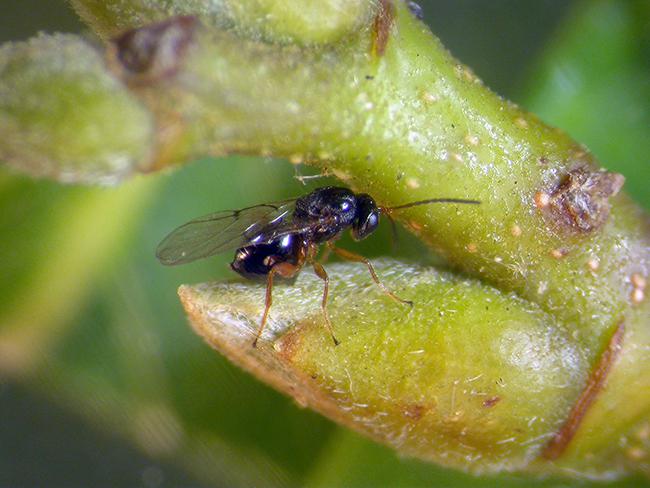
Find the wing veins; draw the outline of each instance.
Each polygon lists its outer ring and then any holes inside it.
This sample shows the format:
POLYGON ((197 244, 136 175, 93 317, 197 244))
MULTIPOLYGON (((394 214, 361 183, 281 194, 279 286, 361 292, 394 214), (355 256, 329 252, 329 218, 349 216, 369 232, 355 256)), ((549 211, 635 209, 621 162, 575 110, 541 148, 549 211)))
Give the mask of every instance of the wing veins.
POLYGON ((158 247, 156 254, 159 260, 164 264, 171 265, 182 264, 213 255, 231 248, 243 247, 265 233, 270 233, 269 238, 262 242, 271 240, 276 237, 273 232, 276 228, 288 223, 286 219, 293 215, 293 208, 296 198, 275 203, 268 203, 247 207, 242 209, 219 212, 194 219, 178 227, 165 237, 158 247), (256 227, 260 227, 254 232, 250 231, 256 227))

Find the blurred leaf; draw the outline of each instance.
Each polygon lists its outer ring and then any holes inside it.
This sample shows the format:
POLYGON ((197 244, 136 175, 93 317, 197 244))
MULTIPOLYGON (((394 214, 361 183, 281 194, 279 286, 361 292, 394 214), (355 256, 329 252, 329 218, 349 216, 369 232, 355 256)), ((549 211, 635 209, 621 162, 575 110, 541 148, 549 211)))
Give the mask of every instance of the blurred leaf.
POLYGON ((533 74, 528 88, 527 107, 550 123, 566 130, 575 138, 588 146, 608 169, 627 175, 626 190, 646 206, 650 208, 650 195, 646 189, 650 180, 650 53, 648 41, 650 34, 650 9, 645 1, 634 1, 596 0, 579 3, 548 49, 533 74))
MULTIPOLYGON (((571 481, 566 479, 538 478, 531 476, 509 474, 476 476, 438 467, 411 459, 397 457, 388 449, 349 431, 341 431, 332 439, 311 476, 305 484, 305 488, 326 488, 337 486, 365 488, 374 487, 393 487, 426 488, 436 487, 453 488, 561 488, 579 487, 581 488, 611 486, 608 484, 571 481)), ((637 488, 648 485, 643 479, 633 478, 615 483, 616 488, 637 488)))
MULTIPOLYGON (((60 305, 76 307, 69 315, 55 314, 67 328, 58 332, 56 348, 34 350, 36 362, 47 365, 28 379, 30 386, 84 417, 90 423, 128 440, 152 457, 179 465, 207 484, 225 483, 229 486, 295 486, 315 459, 333 426, 312 412, 297 409, 290 400, 263 386, 208 349, 187 327, 175 290, 180 281, 232 277, 227 265, 230 255, 180 268, 162 268, 153 255, 157 243, 168 230, 188 219, 221 208, 238 208, 254 202, 298 194, 303 191, 295 180, 290 190, 280 187, 292 178, 293 167, 283 163, 234 158, 217 162, 211 160, 189 166, 173 176, 150 177, 150 185, 158 191, 156 203, 130 216, 139 220, 139 229, 120 242, 126 256, 110 258, 112 268, 98 268, 92 285, 78 301, 67 286, 61 288, 60 305), (193 195, 198 198, 178 199, 177 195, 193 195), (251 186, 256 177, 261 183, 251 186)), ((71 225, 70 215, 91 213, 90 207, 72 205, 64 223, 71 225)), ((28 253, 20 259, 40 270, 44 265, 28 253)), ((79 252, 68 256, 70 268, 82 265, 79 252)), ((13 196, 28 201, 32 186, 28 185, 13 196)), ((28 236, 27 229, 17 234, 17 254, 21 256, 21 240, 28 236)), ((97 216, 120 223, 108 210, 97 216)), ((73 249, 71 242, 60 243, 62 252, 73 249)), ((24 333, 41 329, 23 324, 24 333)), ((114 194, 118 190, 82 190, 114 194)), ((44 211, 44 205, 32 210, 36 216, 44 211)), ((78 277, 72 273, 69 277, 78 286, 78 277)), ((42 241, 50 243, 54 237, 45 236, 42 241)), ((98 217, 96 225, 106 222, 98 217)))
POLYGON ((32 182, 18 178, 11 180, 5 175, 7 183, 0 188, 0 199, 4 200, 7 210, 0 219, 0 235, 7 236, 0 241, 4 251, 0 263, 0 273, 10 279, 2 284, 8 288, 0 305, 0 376, 26 373, 46 355, 48 349, 65 337, 65 332, 71 324, 70 320, 87 297, 90 287, 121 248, 125 238, 133 229, 141 210, 151 193, 153 181, 136 180, 118 190, 69 188, 64 191, 47 182, 32 182))

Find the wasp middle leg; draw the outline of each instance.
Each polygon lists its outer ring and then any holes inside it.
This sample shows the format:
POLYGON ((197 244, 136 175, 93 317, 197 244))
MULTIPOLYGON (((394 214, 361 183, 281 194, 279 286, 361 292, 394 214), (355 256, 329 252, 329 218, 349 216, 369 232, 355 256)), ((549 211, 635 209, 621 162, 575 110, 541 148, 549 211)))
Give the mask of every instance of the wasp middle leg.
POLYGON ((323 266, 318 262, 312 260, 312 265, 314 270, 316 274, 324 283, 324 288, 321 306, 326 326, 333 340, 335 346, 340 344, 334 334, 333 329, 327 310, 327 305, 329 285, 329 278, 323 266))
POLYGON ((396 295, 381 282, 371 262, 363 256, 354 253, 347 250, 336 247, 332 244, 328 242, 328 247, 335 253, 342 258, 351 261, 364 263, 367 267, 371 275, 373 280, 384 293, 397 302, 411 306, 414 306, 412 301, 403 299, 396 295))

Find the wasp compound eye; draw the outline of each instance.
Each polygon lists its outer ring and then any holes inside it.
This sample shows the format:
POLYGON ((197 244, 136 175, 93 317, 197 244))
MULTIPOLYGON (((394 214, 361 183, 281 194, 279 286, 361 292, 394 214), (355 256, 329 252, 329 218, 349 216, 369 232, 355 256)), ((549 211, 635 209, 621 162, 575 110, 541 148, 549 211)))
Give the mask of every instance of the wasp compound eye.
POLYGON ((357 240, 362 240, 375 231, 379 223, 379 216, 380 212, 374 200, 368 195, 362 194, 357 197, 357 214, 351 230, 353 239, 357 240))

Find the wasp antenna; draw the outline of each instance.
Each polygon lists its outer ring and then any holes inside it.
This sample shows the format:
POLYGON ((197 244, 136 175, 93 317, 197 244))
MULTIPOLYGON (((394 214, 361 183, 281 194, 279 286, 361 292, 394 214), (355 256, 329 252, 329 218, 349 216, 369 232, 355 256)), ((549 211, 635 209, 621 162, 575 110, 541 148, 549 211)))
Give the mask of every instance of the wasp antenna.
POLYGON ((395 210, 399 210, 417 206, 422 205, 434 203, 448 203, 471 204, 480 204, 481 202, 477 200, 462 199, 448 198, 436 198, 434 199, 430 199, 412 202, 397 206, 393 207, 383 207, 382 209, 387 212, 391 212, 395 210))

